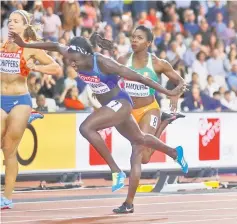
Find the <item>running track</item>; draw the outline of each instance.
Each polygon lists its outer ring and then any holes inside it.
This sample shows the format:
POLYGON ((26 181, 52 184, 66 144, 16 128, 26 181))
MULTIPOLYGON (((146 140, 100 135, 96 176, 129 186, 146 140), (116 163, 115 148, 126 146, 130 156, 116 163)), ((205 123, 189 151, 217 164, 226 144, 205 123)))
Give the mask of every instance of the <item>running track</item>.
POLYGON ((79 223, 98 224, 183 224, 196 224, 194 223, 208 224, 212 222, 216 224, 237 224, 237 191, 212 191, 183 194, 179 193, 173 194, 158 194, 152 193, 142 194, 138 194, 135 201, 135 213, 124 215, 114 215, 111 210, 122 203, 125 197, 126 188, 117 193, 112 194, 110 188, 101 188, 99 189, 78 189, 50 191, 24 192, 19 192, 14 194, 15 208, 11 210, 5 210, 1 212, 1 224, 19 223, 30 224, 37 223, 48 224, 75 224, 79 223))

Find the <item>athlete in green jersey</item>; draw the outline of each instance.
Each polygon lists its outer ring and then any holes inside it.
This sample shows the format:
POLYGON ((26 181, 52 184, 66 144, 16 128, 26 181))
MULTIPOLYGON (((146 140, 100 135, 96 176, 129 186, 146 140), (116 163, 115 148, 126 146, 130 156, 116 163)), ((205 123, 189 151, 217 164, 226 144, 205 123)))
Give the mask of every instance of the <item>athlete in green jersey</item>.
MULTIPOLYGON (((143 76, 148 77, 154 81, 159 82, 160 74, 164 74, 177 85, 184 85, 184 81, 167 61, 158 58, 154 55, 148 52, 148 48, 150 47, 153 40, 153 35, 150 29, 142 25, 137 27, 132 35, 131 41, 133 52, 134 53, 119 57, 118 62, 134 70, 143 76)), ((149 133, 159 138, 162 132, 170 122, 181 116, 180 113, 163 120, 162 118, 159 106, 155 98, 155 90, 141 83, 128 80, 124 80, 122 87, 126 90, 133 100, 134 106, 132 113, 138 123, 141 130, 145 133, 149 133)), ((139 151, 138 149, 132 151, 131 160, 131 168, 128 193, 126 200, 119 208, 112 210, 116 213, 129 213, 134 211, 133 202, 141 175, 141 164, 145 164, 149 162, 154 150, 147 148, 141 147, 139 151)), ((178 101, 179 97, 171 97, 171 110, 176 111, 178 101)))

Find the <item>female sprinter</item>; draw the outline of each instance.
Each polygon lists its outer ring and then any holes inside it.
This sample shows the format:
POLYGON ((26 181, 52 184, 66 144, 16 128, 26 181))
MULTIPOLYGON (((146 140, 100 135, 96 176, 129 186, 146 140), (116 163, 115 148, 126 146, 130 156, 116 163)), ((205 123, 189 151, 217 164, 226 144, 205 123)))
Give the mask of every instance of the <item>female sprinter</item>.
MULTIPOLYGON (((62 72, 60 66, 42 50, 30 49, 25 49, 16 45, 15 43, 8 41, 1 47, 0 58, 1 82, 1 148, 3 152, 5 160, 5 183, 4 196, 1 197, 1 209, 13 208, 12 195, 18 171, 18 164, 16 155, 17 153, 17 149, 27 125, 28 119, 30 123, 31 121, 30 117, 32 109, 32 105, 31 98, 28 92, 27 83, 27 77, 31 69, 40 72, 50 74, 59 74, 62 72), (34 60, 38 60, 42 65, 34 65, 34 60)), ((34 26, 31 22, 30 14, 23 10, 17 10, 10 14, 8 24, 9 32, 15 32, 25 40, 28 41, 34 41, 38 40, 34 26)))
MULTIPOLYGON (((131 41, 133 52, 124 56, 121 56, 118 60, 119 63, 123 64, 137 72, 142 76, 147 76, 155 82, 158 82, 160 76, 158 74, 164 73, 166 76, 177 84, 183 86, 184 81, 176 72, 167 61, 159 59, 155 56, 149 53, 148 50, 153 40, 152 30, 142 25, 137 27, 132 35, 131 41)), ((171 121, 177 118, 176 116, 166 116, 166 119, 161 119, 160 110, 159 106, 155 98, 155 94, 156 90, 138 82, 131 81, 131 80, 124 80, 124 88, 132 99, 135 108, 132 110, 132 114, 136 120, 142 132, 154 135, 159 138, 162 132, 171 121)), ((147 164, 155 150, 144 147, 143 151, 139 152, 133 148, 131 159, 131 168, 128 193, 126 201, 119 208, 112 210, 116 213, 130 213, 134 211, 133 202, 141 175, 141 164, 147 164)), ((179 97, 172 97, 172 109, 175 110, 178 98, 179 97)), ((179 117, 182 115, 178 114, 176 115, 179 117)))
MULTIPOLYGON (((94 147, 107 163, 111 169, 113 182, 112 191, 118 190, 124 186, 124 181, 126 177, 125 173, 121 171, 113 159, 105 143, 97 131, 110 127, 115 126, 119 133, 129 140, 134 148, 139 152, 146 146, 160 151, 168 155, 179 163, 184 173, 188 172, 188 165, 184 159, 182 147, 172 148, 166 145, 157 138, 149 134, 143 133, 131 115, 132 107, 133 104, 128 94, 119 87, 119 77, 128 78, 134 81, 140 82, 155 89, 160 92, 170 96, 175 96, 179 95, 186 90, 186 84, 180 85, 171 91, 164 88, 160 85, 149 78, 142 76, 137 73, 113 60, 98 53, 94 53, 90 44, 85 38, 79 37, 73 38, 70 42, 70 46, 63 46, 56 43, 25 43, 18 34, 12 33, 11 36, 18 45, 22 47, 44 49, 50 51, 55 51, 59 52, 71 62, 71 66, 78 72, 80 78, 87 83, 95 94, 102 107, 97 110, 88 116, 86 120, 80 125, 80 132, 94 147)), ((103 45, 112 46, 110 41, 102 39, 99 35, 95 34, 94 38, 99 46, 103 48, 103 45)))

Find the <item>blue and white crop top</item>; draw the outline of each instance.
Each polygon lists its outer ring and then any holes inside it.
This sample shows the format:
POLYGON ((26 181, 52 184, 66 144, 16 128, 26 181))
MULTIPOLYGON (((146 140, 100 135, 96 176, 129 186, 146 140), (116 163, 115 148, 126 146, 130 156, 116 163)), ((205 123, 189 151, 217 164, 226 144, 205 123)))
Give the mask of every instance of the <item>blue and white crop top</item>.
POLYGON ((93 92, 93 93, 98 94, 103 94, 109 91, 117 86, 120 78, 118 75, 106 75, 101 72, 97 64, 97 56, 99 55, 98 53, 94 53, 93 56, 93 70, 88 72, 89 71, 78 71, 78 75, 80 79, 84 81, 85 83, 89 85, 93 92))

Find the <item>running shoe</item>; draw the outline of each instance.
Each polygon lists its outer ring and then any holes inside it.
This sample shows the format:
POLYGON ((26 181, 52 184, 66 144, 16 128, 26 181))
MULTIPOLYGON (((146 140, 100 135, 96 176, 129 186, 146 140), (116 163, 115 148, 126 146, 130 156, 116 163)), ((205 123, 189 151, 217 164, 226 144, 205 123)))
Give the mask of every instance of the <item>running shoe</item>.
POLYGON ((44 115, 36 111, 32 111, 30 116, 28 120, 28 124, 32 123, 34 120, 39 119, 43 119, 44 117, 44 115))
POLYGON ((13 204, 12 200, 10 200, 3 196, 1 196, 1 210, 8 209, 12 209, 13 208, 13 204))
POLYGON ((169 114, 164 112, 162 112, 161 119, 161 121, 168 120, 170 125, 171 123, 179 118, 184 118, 185 116, 185 115, 178 113, 173 113, 169 114))
POLYGON ((125 202, 121 205, 121 206, 115 209, 113 209, 113 212, 117 214, 124 214, 133 213, 134 211, 134 207, 133 203, 132 205, 130 205, 125 202))
POLYGON ((179 147, 176 147, 177 157, 175 161, 181 166, 183 172, 186 174, 188 173, 188 165, 184 157, 183 152, 183 148, 181 146, 177 146, 179 147))
POLYGON ((121 171, 122 172, 116 173, 112 173, 112 179, 113 183, 112 188, 112 192, 114 192, 124 187, 124 182, 126 178, 126 174, 125 173, 121 171))

